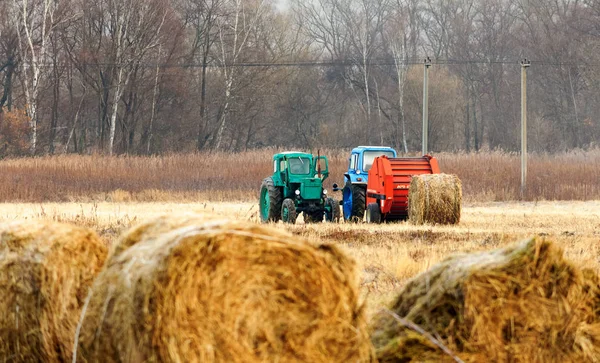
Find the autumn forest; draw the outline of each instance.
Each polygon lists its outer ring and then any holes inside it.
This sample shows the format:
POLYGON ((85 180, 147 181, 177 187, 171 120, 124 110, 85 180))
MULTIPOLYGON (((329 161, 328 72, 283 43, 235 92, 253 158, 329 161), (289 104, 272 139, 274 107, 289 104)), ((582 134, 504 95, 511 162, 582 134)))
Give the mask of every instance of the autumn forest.
POLYGON ((434 151, 518 150, 520 143, 520 115, 521 59, 531 60, 528 75, 529 149, 544 152, 595 148, 600 133, 600 0, 289 0, 283 3, 266 0, 0 0, 0 157, 67 153, 152 154, 213 150, 242 151, 270 146, 293 148, 346 148, 361 144, 387 144, 407 153, 420 151, 424 60, 429 57, 429 146, 434 151))

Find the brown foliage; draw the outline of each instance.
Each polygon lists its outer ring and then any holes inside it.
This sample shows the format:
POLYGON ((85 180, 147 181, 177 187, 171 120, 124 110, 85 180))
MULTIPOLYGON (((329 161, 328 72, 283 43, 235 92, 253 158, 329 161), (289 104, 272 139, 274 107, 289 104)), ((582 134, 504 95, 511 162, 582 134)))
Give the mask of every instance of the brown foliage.
POLYGON ((17 109, 10 111, 6 108, 3 108, 0 112, 0 158, 5 157, 9 155, 14 156, 22 155, 26 154, 29 146, 29 118, 24 110, 17 109))

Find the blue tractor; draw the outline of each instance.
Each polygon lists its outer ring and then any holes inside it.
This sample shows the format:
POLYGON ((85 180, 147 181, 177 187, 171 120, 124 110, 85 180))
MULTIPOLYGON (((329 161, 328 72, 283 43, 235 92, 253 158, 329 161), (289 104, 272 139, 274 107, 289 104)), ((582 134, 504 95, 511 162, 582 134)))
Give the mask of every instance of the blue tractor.
POLYGON ((363 220, 366 206, 366 193, 368 177, 368 172, 372 165, 375 158, 384 155, 390 158, 397 158, 397 153, 393 148, 381 146, 360 146, 353 149, 350 156, 348 169, 344 176, 344 186, 341 190, 336 183, 333 186, 333 191, 343 190, 343 201, 341 202, 343 211, 343 216, 346 221, 357 222, 363 220))

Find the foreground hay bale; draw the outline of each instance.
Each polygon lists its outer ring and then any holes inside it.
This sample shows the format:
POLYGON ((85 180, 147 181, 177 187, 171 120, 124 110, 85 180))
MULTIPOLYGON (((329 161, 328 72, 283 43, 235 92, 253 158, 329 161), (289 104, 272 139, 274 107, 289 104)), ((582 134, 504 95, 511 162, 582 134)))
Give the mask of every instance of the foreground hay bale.
POLYGON ((371 348, 362 307, 358 302, 357 280, 353 262, 333 246, 308 244, 285 232, 252 224, 221 221, 208 222, 188 217, 160 218, 131 230, 118 243, 127 243, 128 248, 116 247, 105 269, 96 280, 82 323, 77 354, 80 361, 194 361, 217 362, 303 361, 318 362, 364 361, 371 357, 371 348))
POLYGON ((408 209, 409 207, 409 221, 415 224, 422 224, 426 223, 437 224, 458 224, 461 216, 462 190, 462 185, 460 180, 456 175, 440 174, 414 175, 409 188, 408 209))
POLYGON ((72 360, 73 339, 81 310, 94 278, 101 268, 106 257, 107 250, 103 243, 93 231, 83 228, 57 223, 37 221, 29 221, 0 224, 0 356, 2 361, 17 362, 59 362, 72 360))
POLYGON ((175 216, 167 217, 163 217, 147 220, 131 228, 118 239, 109 253, 109 260, 113 259, 125 250, 141 241, 149 239, 154 239, 155 237, 182 227, 203 223, 219 221, 217 218, 193 213, 183 213, 175 216))
MULTIPOLYGON (((459 256, 444 261, 410 281, 398 296, 390 309, 398 315, 415 323, 434 336, 438 336, 448 348, 466 361, 519 362, 597 362, 600 356, 600 328, 598 278, 593 271, 580 269, 564 259, 562 250, 550 242, 532 238, 516 246, 495 251, 459 256)), ((380 362, 453 361, 428 339, 399 323, 386 312, 382 312, 374 319, 372 337, 380 362)))

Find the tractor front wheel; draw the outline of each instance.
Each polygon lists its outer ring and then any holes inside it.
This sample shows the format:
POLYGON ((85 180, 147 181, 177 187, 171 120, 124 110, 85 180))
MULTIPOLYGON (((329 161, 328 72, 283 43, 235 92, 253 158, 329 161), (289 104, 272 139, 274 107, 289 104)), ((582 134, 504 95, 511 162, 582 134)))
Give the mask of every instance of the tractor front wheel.
POLYGON ((381 223, 381 213, 379 205, 376 203, 370 203, 367 207, 366 215, 366 219, 367 223, 374 223, 378 224, 381 223))
POLYGON ((282 194, 280 189, 274 186, 273 179, 269 177, 263 180, 261 187, 259 206, 260 212, 260 218, 263 223, 270 222, 277 222, 280 218, 280 214, 282 203, 282 194))
POLYGON ((366 188, 364 185, 360 185, 352 184, 349 181, 345 186, 343 190, 343 213, 345 221, 356 222, 362 222, 364 216, 366 203, 366 188))
POLYGON ((333 198, 327 198, 326 201, 326 206, 329 206, 329 211, 326 210, 325 217, 326 221, 331 222, 338 222, 340 218, 340 206, 337 200, 333 198))
POLYGON ((281 209, 281 220, 285 223, 295 224, 297 217, 296 207, 294 202, 291 198, 287 198, 283 200, 283 201, 281 209))

